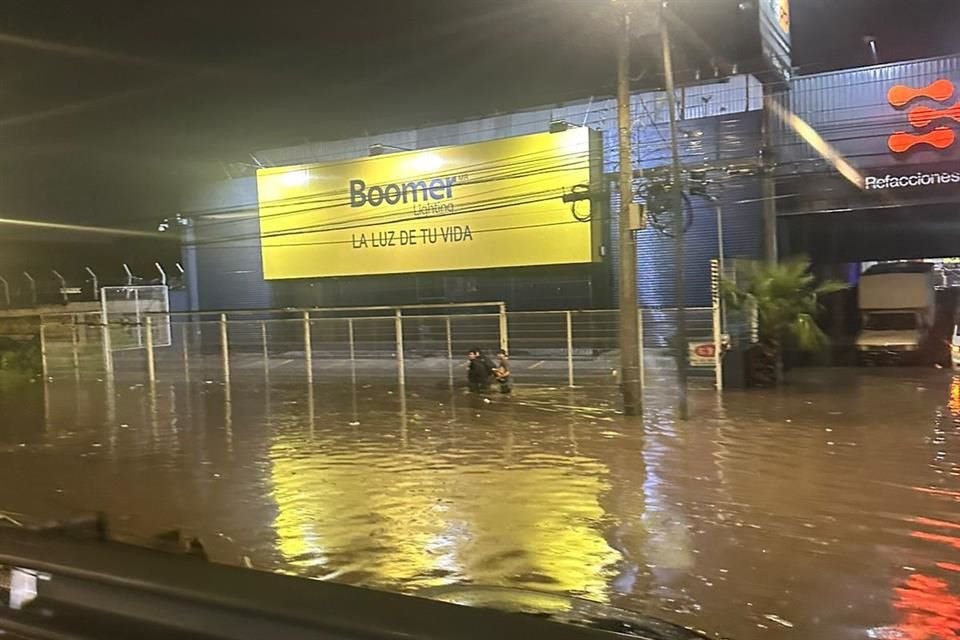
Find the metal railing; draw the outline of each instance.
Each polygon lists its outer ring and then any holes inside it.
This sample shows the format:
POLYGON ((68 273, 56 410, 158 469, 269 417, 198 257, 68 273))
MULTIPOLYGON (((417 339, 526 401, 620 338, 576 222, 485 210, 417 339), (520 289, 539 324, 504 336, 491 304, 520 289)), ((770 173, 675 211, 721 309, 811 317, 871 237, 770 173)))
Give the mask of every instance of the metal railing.
MULTIPOLYGON (((500 302, 468 306, 331 309, 288 309, 272 311, 144 315, 139 324, 121 319, 104 324, 98 313, 43 317, 41 336, 44 375, 51 378, 99 379, 108 375, 135 381, 282 382, 396 382, 400 384, 457 384, 464 376, 465 353, 477 347, 492 355, 500 348, 509 349, 516 382, 573 386, 619 384, 618 312, 614 310, 570 310, 509 313, 500 302)), ((672 349, 676 310, 670 309, 644 309, 637 314, 642 329, 644 374, 649 382, 670 375, 676 368, 672 349)), ((690 342, 714 342, 714 311, 709 308, 687 309, 690 342)), ((713 382, 715 368, 694 368, 691 372, 713 382)))

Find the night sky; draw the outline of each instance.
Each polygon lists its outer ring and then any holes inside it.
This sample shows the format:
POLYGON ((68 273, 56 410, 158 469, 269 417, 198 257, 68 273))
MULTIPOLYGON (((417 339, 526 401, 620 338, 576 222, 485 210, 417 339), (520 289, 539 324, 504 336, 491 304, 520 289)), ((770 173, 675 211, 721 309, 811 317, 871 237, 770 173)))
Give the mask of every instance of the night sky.
MULTIPOLYGON (((376 1, 271 0, 265 3, 210 0, 139 2, 132 0, 3 0, 0 4, 0 212, 7 217, 147 227, 180 209, 182 196, 192 185, 226 177, 223 168, 260 149, 414 126, 613 92, 613 46, 602 0, 433 0, 376 1)), ((804 71, 860 65, 870 60, 862 35, 877 35, 883 61, 956 52, 960 13, 957 0, 794 0, 795 61, 804 71)), ((689 67, 706 64, 708 57, 734 62, 745 50, 735 23, 724 20, 737 0, 675 0, 702 4, 688 22, 704 41, 682 62, 689 67)), ((659 70, 650 38, 639 37, 636 49, 640 84, 657 85, 659 70)))

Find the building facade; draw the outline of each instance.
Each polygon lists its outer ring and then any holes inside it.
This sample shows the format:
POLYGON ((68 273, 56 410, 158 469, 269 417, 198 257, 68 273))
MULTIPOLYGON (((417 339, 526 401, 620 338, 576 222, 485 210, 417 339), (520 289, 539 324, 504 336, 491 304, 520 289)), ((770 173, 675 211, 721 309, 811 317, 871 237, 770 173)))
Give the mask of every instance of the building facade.
POLYGON ((777 200, 780 255, 805 254, 821 265, 854 264, 885 260, 926 259, 950 260, 960 254, 960 120, 957 105, 960 98, 960 57, 946 57, 870 67, 796 78, 777 102, 785 112, 795 114, 794 126, 778 118, 772 135, 778 175, 777 200), (806 123, 822 140, 810 140, 798 123, 806 123))
MULTIPOLYGON (((547 108, 359 138, 258 152, 254 158, 263 168, 345 162, 379 153, 451 147, 545 132, 554 127, 584 127, 595 131, 601 142, 602 176, 595 187, 601 203, 594 205, 594 215, 600 217, 600 259, 588 264, 536 266, 382 275, 265 280, 261 255, 257 179, 252 175, 216 184, 193 197, 184 214, 191 220, 184 233, 184 261, 193 310, 252 308, 505 301, 512 309, 605 308, 615 307, 618 255, 618 202, 614 191, 618 160, 615 100, 591 99, 547 108)), ((755 259, 762 251, 759 180, 752 170, 741 176, 733 171, 759 165, 762 87, 753 76, 742 75, 681 90, 681 153, 685 166, 708 168, 712 191, 724 209, 725 254, 755 259)), ((691 197, 686 202, 685 266, 686 302, 702 306, 709 302, 710 259, 719 255, 715 205, 705 198, 691 197)), ((669 165, 670 151, 666 101, 663 92, 646 92, 632 97, 634 167, 641 194, 650 176, 669 165)), ((650 226, 637 234, 638 282, 641 304, 652 307, 675 305, 673 241, 665 232, 666 222, 653 215, 650 226)))
MULTIPOLYGON (((706 306, 710 297, 710 260, 719 256, 717 204, 723 215, 724 257, 758 259, 764 254, 762 166, 764 158, 773 177, 779 256, 806 254, 824 271, 859 273, 858 266, 880 260, 933 259, 950 266, 960 254, 960 113, 960 57, 946 57, 795 77, 775 92, 747 74, 680 90, 680 154, 685 170, 703 170, 714 200, 693 194, 686 198, 684 247, 685 303, 706 306)), ((184 252, 193 309, 213 309, 505 301, 513 309, 608 308, 615 306, 618 262, 617 138, 615 101, 607 98, 585 100, 551 107, 358 138, 259 152, 254 157, 264 167, 345 162, 377 153, 449 147, 544 132, 558 125, 592 128, 602 139, 602 205, 593 212, 602 217, 601 259, 589 264, 561 265, 269 281, 263 278, 256 178, 252 175, 212 186, 190 202, 184 252)), ((635 93, 631 102, 633 163, 639 200, 648 199, 650 186, 663 182, 671 158, 666 101, 663 92, 635 93)), ((674 254, 668 216, 651 209, 647 227, 636 235, 638 295, 643 307, 670 307, 676 304, 674 254)))

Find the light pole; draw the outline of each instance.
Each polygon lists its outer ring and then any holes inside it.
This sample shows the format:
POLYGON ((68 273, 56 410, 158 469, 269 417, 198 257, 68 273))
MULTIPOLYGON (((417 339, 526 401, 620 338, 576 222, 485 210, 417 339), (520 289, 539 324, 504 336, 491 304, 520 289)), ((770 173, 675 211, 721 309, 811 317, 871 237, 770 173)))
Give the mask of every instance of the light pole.
MULTIPOLYGON (((717 264, 718 272, 718 284, 722 287, 723 282, 726 277, 724 241, 723 230, 723 213, 722 206, 718 197, 714 195, 704 192, 697 193, 707 199, 714 206, 717 232, 718 254, 717 264)), ((726 331, 726 308, 721 301, 721 313, 720 332, 726 331)))
POLYGON ((689 194, 701 197, 709 201, 714 208, 717 232, 718 254, 718 267, 722 278, 725 273, 725 267, 724 263, 725 257, 723 229, 723 215, 722 206, 719 198, 708 191, 708 185, 707 172, 704 170, 690 170, 690 181, 689 194))
POLYGON ((660 23, 660 33, 671 141, 671 190, 673 214, 674 256, 676 311, 676 335, 675 339, 678 394, 677 415, 680 420, 688 419, 688 344, 685 301, 684 270, 684 251, 683 238, 684 234, 682 172, 679 148, 679 135, 676 109, 675 82, 666 5, 661 8, 660 23))

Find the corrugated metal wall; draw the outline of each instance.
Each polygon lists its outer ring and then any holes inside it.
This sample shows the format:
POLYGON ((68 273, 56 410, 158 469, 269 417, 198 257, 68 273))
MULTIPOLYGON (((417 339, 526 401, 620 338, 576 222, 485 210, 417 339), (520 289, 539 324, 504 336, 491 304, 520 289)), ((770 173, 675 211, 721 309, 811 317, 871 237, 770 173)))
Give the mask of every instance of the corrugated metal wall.
MULTIPOLYGON (((378 144, 403 150, 422 149, 440 146, 458 145, 546 131, 552 121, 562 120, 602 131, 616 141, 616 103, 612 97, 574 101, 560 105, 454 123, 426 126, 412 130, 384 133, 336 141, 311 143, 294 147, 261 151, 255 154, 258 161, 267 166, 335 162, 369 156, 369 147, 378 144)), ((678 93, 683 120, 688 120, 762 110, 762 86, 753 76, 742 75, 717 82, 683 88, 678 93)), ((633 94, 631 110, 638 130, 648 126, 668 122, 665 92, 646 92, 633 94)), ((617 148, 606 145, 605 171, 617 170, 617 148)))
MULTIPOLYGON (((758 111, 681 122, 681 158, 685 166, 738 164, 756 160, 759 154, 761 117, 758 111)), ((723 214, 725 257, 756 258, 762 256, 762 207, 759 178, 752 176, 729 176, 718 169, 707 173, 713 184, 709 189, 719 200, 723 214)), ((685 300, 688 305, 701 306, 710 304, 710 261, 719 255, 715 207, 704 197, 691 197, 688 202, 693 222, 684 237, 685 300)), ((638 289, 641 305, 653 307, 676 305, 675 241, 654 228, 648 228, 637 235, 638 289)), ((669 130, 666 125, 642 129, 638 146, 645 170, 652 171, 669 163, 669 130)), ((620 199, 614 188, 611 197, 611 229, 617 229, 620 199)), ((613 265, 619 260, 619 245, 611 243, 613 265)))
POLYGON ((193 310, 242 309, 271 308, 274 304, 270 283, 264 281, 260 256, 256 182, 255 178, 244 178, 212 185, 192 202, 194 211, 207 212, 208 215, 193 216, 185 232, 184 263, 193 310))
MULTIPOLYGON (((960 85, 960 57, 955 56, 914 61, 799 77, 791 81, 788 91, 776 99, 810 125, 856 167, 867 168, 900 164, 921 164, 960 160, 960 146, 947 151, 924 148, 893 158, 886 142, 894 131, 912 129, 907 119, 907 109, 892 108, 887 99, 889 88, 899 84, 921 88, 938 79, 949 79, 960 85)), ((824 171, 832 168, 808 143, 803 141, 792 128, 775 118, 772 133, 778 162, 781 166, 781 173, 824 171)), ((948 104, 928 103, 939 108, 952 105, 956 100, 955 96, 948 104)))
MULTIPOLYGON (((775 156, 778 163, 778 233, 783 254, 806 254, 823 264, 881 259, 905 259, 955 256, 960 253, 960 219, 955 213, 960 202, 960 191, 953 185, 892 190, 863 190, 841 177, 834 164, 777 118, 772 128, 775 156)), ((918 134, 935 126, 948 126, 960 133, 957 124, 944 120, 917 130, 907 118, 910 111, 920 106, 943 109, 956 103, 960 93, 942 102, 920 97, 899 108, 889 103, 888 93, 896 84, 921 89, 942 78, 960 86, 960 56, 951 56, 799 77, 776 99, 815 131, 864 176, 904 175, 916 172, 951 172, 960 169, 960 143, 944 150, 921 145, 906 153, 892 152, 888 145, 891 134, 900 131, 918 134)))

